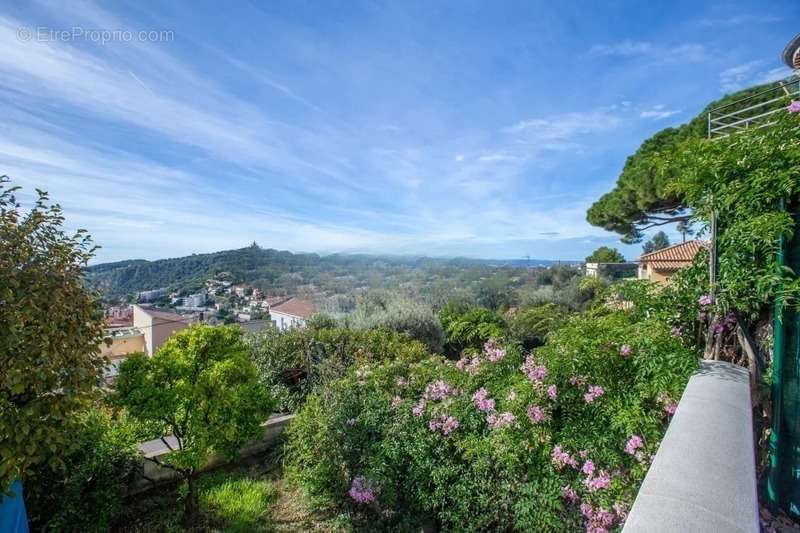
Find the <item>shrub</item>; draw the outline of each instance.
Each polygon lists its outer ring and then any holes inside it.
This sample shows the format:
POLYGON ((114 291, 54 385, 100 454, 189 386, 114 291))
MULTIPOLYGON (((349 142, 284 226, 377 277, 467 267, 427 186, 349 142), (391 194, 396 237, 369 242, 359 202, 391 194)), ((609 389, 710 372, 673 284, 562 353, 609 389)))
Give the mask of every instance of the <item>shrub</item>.
POLYGON ((442 350, 444 335, 439 321, 431 308, 419 302, 394 295, 385 295, 380 292, 370 297, 366 298, 346 320, 346 325, 353 328, 362 330, 377 329, 402 333, 425 344, 428 350, 433 353, 438 353, 442 350))
POLYGON ((30 472, 26 484, 26 501, 32 526, 38 530, 57 531, 94 532, 108 531, 113 523, 124 512, 124 498, 138 462, 138 455, 132 435, 124 425, 117 424, 106 414, 99 410, 91 410, 78 417, 79 429, 74 436, 76 447, 64 457, 65 468, 55 471, 43 465, 30 472))
POLYGON ((287 447, 290 475, 315 503, 347 509, 371 528, 416 528, 429 519, 445 530, 492 530, 573 531, 579 526, 608 528, 621 522, 663 434, 668 415, 696 363, 696 356, 663 322, 648 320, 635 323, 628 312, 597 312, 570 319, 543 348, 528 356, 514 346, 506 348, 488 342, 483 351, 454 362, 435 356, 419 362, 388 361, 352 369, 343 379, 328 384, 311 396, 290 427, 287 447))
POLYGON ((548 335, 563 325, 567 318, 567 313, 561 308, 552 304, 547 304, 523 309, 512 315, 509 321, 509 330, 508 337, 510 341, 520 344, 524 349, 529 350, 543 345, 548 335))
POLYGON ((440 319, 445 333, 446 343, 445 348, 448 355, 458 355, 465 349, 479 349, 489 338, 499 338, 505 335, 507 328, 505 320, 498 314, 488 309, 480 307, 466 308, 448 304, 440 313, 440 319))
POLYGON ((321 383, 340 377, 354 361, 364 362, 397 359, 409 361, 418 361, 428 356, 425 345, 402 334, 379 330, 354 330, 337 328, 321 329, 291 329, 283 332, 273 328, 267 328, 245 338, 252 360, 259 370, 262 382, 272 393, 276 399, 278 410, 292 412, 302 403, 308 393, 321 383))

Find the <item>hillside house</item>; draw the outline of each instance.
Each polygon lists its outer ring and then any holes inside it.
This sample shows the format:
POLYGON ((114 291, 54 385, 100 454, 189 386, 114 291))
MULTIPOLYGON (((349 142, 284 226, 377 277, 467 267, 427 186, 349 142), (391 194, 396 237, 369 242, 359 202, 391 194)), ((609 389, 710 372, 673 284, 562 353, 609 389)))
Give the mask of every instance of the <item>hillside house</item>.
POLYGON ((159 347, 175 332, 186 328, 193 322, 193 318, 174 313, 133 305, 133 326, 139 329, 143 332, 144 340, 144 350, 147 355, 152 356, 159 347))
POLYGON ((638 278, 660 283, 668 283, 670 279, 678 270, 690 266, 695 256, 706 243, 700 240, 694 240, 671 246, 640 256, 638 260, 639 265, 638 278))
POLYGON ((292 297, 283 302, 270 307, 270 317, 274 326, 281 330, 285 330, 294 327, 301 327, 305 326, 306 320, 312 316, 316 311, 312 302, 292 297))

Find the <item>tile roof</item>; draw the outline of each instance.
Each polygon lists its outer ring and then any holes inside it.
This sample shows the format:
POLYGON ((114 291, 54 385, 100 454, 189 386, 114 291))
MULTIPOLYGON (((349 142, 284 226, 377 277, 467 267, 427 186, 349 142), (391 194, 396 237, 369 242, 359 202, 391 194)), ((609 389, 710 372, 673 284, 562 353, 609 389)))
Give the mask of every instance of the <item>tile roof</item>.
POLYGON ((155 318, 172 322, 179 321, 189 323, 193 323, 193 318, 189 316, 186 316, 171 312, 158 310, 152 308, 142 307, 140 305, 141 310, 153 318, 155 318))
POLYGON ((690 265, 695 256, 701 248, 707 245, 705 241, 697 240, 693 240, 687 242, 674 245, 642 255, 638 260, 639 263, 646 263, 656 270, 676 270, 684 267, 690 265))
POLYGON ((270 310, 305 319, 314 314, 315 310, 313 303, 309 301, 292 297, 286 301, 277 305, 271 306, 270 310))

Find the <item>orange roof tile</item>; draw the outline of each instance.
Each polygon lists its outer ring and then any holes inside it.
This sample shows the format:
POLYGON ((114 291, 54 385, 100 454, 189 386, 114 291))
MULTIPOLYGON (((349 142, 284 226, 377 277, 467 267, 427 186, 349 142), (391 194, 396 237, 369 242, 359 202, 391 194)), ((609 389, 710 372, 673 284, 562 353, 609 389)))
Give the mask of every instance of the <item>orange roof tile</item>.
POLYGON ((643 255, 639 257, 638 262, 647 264, 657 270, 676 270, 690 265, 698 251, 707 245, 706 241, 696 240, 686 242, 674 245, 652 252, 643 255))
POLYGON ((315 313, 315 309, 313 303, 309 301, 296 298, 293 297, 286 301, 277 305, 271 306, 270 310, 290 315, 304 319, 308 318, 315 313))

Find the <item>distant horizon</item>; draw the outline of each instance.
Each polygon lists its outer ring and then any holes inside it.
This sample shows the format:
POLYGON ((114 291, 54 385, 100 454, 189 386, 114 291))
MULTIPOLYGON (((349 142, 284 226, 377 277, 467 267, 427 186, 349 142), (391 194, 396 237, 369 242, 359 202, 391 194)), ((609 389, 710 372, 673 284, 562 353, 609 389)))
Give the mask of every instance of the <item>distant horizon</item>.
MULTIPOLYGON (((552 257, 554 261, 585 257, 600 246, 612 246, 628 257, 638 257, 642 249, 586 221, 586 210, 613 187, 627 159, 653 133, 688 122, 721 95, 788 76, 779 53, 800 26, 800 4, 795 0, 714 2, 679 0, 667 4, 622 0, 612 5, 545 1, 491 3, 354 1, 343 4, 282 1, 230 4, 222 19, 215 4, 181 2, 100 3, 89 0, 64 8, 56 2, 7 2, 0 7, 0 102, 5 112, 0 134, 0 172, 24 188, 18 198, 29 206, 38 187, 63 206, 67 226, 87 229, 99 246, 96 263, 205 253, 255 241, 290 250, 480 258, 552 257)), ((680 238, 672 225, 663 228, 674 243, 680 238)))
MULTIPOLYGON (((263 246, 259 244, 260 249, 271 249, 280 252, 287 252, 297 255, 318 255, 323 258, 337 255, 344 256, 362 256, 379 258, 402 259, 464 260, 489 262, 493 261, 504 262, 516 261, 523 262, 529 259, 525 257, 513 257, 503 258, 497 257, 439 256, 420 254, 400 254, 365 252, 330 252, 322 253, 310 251, 298 251, 282 249, 269 246, 263 246)), ((196 255, 206 255, 241 250, 249 246, 226 249, 207 252, 201 252, 178 256, 162 257, 151 259, 136 257, 100 262, 93 260, 88 263, 90 267, 133 261, 141 261, 152 262, 179 259, 196 255)), ((586 259, 551 259, 530 257, 529 261, 533 263, 537 262, 558 263, 582 263, 586 259)), ((631 260, 626 257, 627 262, 631 260)))

